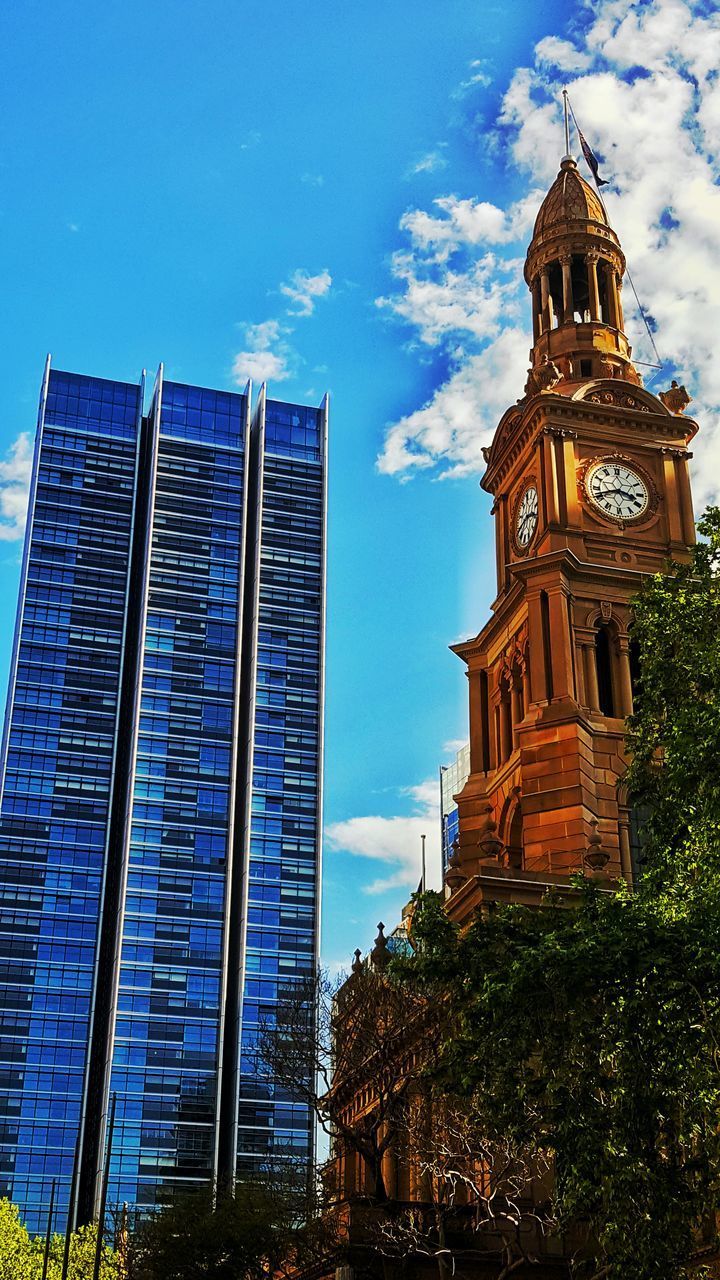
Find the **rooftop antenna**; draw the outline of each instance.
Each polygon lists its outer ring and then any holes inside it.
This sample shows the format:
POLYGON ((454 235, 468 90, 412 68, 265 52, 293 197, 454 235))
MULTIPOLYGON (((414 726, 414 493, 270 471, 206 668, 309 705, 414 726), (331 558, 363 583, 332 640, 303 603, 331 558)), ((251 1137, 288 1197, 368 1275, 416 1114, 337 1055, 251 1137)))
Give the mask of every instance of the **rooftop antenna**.
POLYGON ((565 152, 564 159, 568 159, 572 158, 570 152, 570 135, 569 112, 569 102, 567 89, 563 88, 564 127, 565 145, 565 152))

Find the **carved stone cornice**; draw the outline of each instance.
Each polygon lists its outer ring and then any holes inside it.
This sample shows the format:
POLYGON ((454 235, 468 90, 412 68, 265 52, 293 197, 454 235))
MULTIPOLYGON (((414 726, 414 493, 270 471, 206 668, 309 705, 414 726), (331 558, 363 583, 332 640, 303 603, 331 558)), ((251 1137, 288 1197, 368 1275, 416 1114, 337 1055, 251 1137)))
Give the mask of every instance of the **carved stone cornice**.
MULTIPOLYGON (((684 448, 697 432, 699 426, 693 419, 671 414, 659 405, 656 411, 638 412, 610 402, 571 398, 557 391, 537 394, 526 406, 532 412, 513 439, 511 448, 502 449, 503 441, 499 440, 500 456, 495 456, 499 451, 494 444, 491 448, 488 467, 480 482, 483 489, 494 494, 510 473, 515 463, 533 439, 535 433, 539 434, 546 426, 560 430, 564 429, 557 420, 570 419, 577 425, 573 428, 579 436, 582 428, 596 426, 606 428, 618 424, 632 412, 633 443, 642 444, 642 437, 649 437, 648 442, 656 450, 658 434, 677 438, 677 447, 684 448)), ((618 379, 614 381, 616 387, 623 381, 618 379)))
POLYGON ((578 432, 569 428, 562 428, 552 425, 548 425, 543 428, 543 434, 551 436, 560 439, 578 439, 578 432))
POLYGON ((661 454, 665 455, 669 455, 682 460, 689 460, 693 458, 693 453, 685 448, 674 446, 662 446, 660 450, 661 454))

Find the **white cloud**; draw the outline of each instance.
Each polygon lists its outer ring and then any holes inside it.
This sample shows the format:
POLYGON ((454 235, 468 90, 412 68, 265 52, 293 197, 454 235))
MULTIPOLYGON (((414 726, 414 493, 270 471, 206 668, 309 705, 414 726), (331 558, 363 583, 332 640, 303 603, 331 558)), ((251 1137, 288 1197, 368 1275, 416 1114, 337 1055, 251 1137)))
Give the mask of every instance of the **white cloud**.
POLYGON ((445 742, 442 748, 444 754, 454 757, 462 748, 468 745, 468 741, 466 737, 462 738, 452 739, 445 742))
POLYGON ((332 276, 328 270, 324 269, 316 275, 312 275, 304 269, 298 269, 293 274, 290 281, 280 285, 280 292, 290 300, 289 313, 298 316, 308 316, 312 314, 317 301, 328 294, 332 284, 332 276))
POLYGON ((0 462, 0 540, 13 541, 23 537, 25 529, 32 465, 33 447, 29 433, 21 432, 9 448, 5 461, 0 462))
POLYGON ((489 63, 484 59, 476 59, 471 61, 469 65, 470 75, 458 85, 452 96, 460 99, 475 88, 487 88, 492 82, 492 78, 487 70, 489 63))
POLYGON ((425 154, 409 167, 406 176, 411 177, 419 174, 436 172, 447 167, 447 158, 443 155, 441 150, 438 148, 425 154))
POLYGON ((301 175, 301 182, 306 185, 317 187, 322 187, 325 182, 325 177, 321 174, 315 174, 308 172, 306 172, 301 175))
POLYGON ((510 312, 517 314, 514 298, 517 292, 516 275, 521 266, 518 262, 502 263, 489 253, 465 271, 444 270, 440 279, 418 275, 417 260, 411 255, 397 254, 392 265, 393 276, 406 285, 401 297, 377 299, 377 306, 388 308, 417 327, 421 341, 434 347, 444 335, 470 334, 480 338, 491 336, 498 331, 501 321, 510 312))
POLYGON ((450 378, 438 388, 428 403, 389 428, 378 463, 379 471, 391 475, 407 475, 411 470, 429 468, 442 464, 442 478, 462 477, 483 470, 482 448, 490 443, 498 420, 507 407, 517 399, 518 383, 522 390, 523 376, 522 371, 526 368, 530 334, 518 328, 507 327, 479 353, 462 357, 450 378))
MULTIPOLYGON (((450 373, 426 404, 389 427, 378 464, 381 470, 404 478, 420 468, 455 475, 482 469, 481 445, 487 442, 502 411, 523 392, 530 303, 518 264, 514 293, 507 258, 524 254, 534 214, 556 171, 563 148, 560 90, 566 82, 583 131, 604 163, 601 171, 613 179, 607 200, 610 218, 622 241, 639 295, 655 326, 658 348, 669 364, 654 385, 662 389, 674 375, 687 384, 701 428, 695 444, 695 489, 698 506, 717 495, 720 473, 720 364, 714 351, 720 326, 720 109, 720 11, 698 0, 589 0, 582 32, 572 41, 552 34, 536 45, 534 66, 517 69, 504 94, 496 125, 497 144, 510 162, 525 172, 532 188, 523 201, 506 209, 489 202, 446 195, 436 200, 431 211, 411 210, 401 220, 410 245, 391 262, 398 291, 379 304, 411 328, 422 343, 446 351, 450 373)), ((626 327, 639 359, 654 359, 627 285, 624 292, 626 327)))
POLYGON ((406 789, 401 793, 411 802, 412 814, 389 817, 371 815, 354 817, 329 825, 326 834, 328 849, 350 853, 357 857, 384 864, 387 873, 366 886, 365 893, 378 894, 394 888, 405 887, 413 891, 417 888, 421 873, 421 836, 426 835, 426 863, 429 887, 440 887, 440 829, 439 784, 438 779, 429 779, 424 782, 406 789))
POLYGON ((285 380, 291 376, 294 355, 285 338, 286 332, 277 320, 269 320, 264 322, 244 327, 246 347, 235 356, 232 368, 232 375, 235 382, 241 386, 250 378, 257 382, 277 382, 285 380))
MULTIPOLYGON (((294 327, 274 318, 262 322, 243 326, 245 346, 233 359, 232 378, 239 385, 244 385, 249 377, 258 383, 283 381, 295 375, 301 362, 297 353, 288 340, 294 331, 294 327)), ((314 276, 302 269, 297 269, 289 281, 280 285, 279 290, 290 302, 286 315, 290 317, 307 317, 313 314, 317 300, 327 295, 332 285, 332 278, 327 268, 314 276)))
POLYGON ((553 36, 548 36, 541 40, 535 47, 535 58, 540 63, 550 63, 559 70, 571 72, 584 70, 591 63, 591 58, 588 53, 578 49, 569 41, 553 36))

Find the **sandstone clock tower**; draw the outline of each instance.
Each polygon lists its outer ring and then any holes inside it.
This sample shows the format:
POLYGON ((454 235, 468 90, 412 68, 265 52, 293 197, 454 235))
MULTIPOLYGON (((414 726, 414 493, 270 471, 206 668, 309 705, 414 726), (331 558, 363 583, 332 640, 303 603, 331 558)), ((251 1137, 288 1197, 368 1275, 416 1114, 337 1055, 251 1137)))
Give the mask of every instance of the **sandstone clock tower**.
POLYGON ((687 450, 698 425, 682 415, 690 397, 675 384, 659 398, 643 389, 624 330, 621 294, 625 257, 600 200, 567 156, 538 213, 524 271, 532 300, 534 346, 524 396, 503 415, 486 455, 487 469, 481 484, 494 498, 498 591, 490 619, 476 638, 452 647, 468 668, 472 773, 459 798, 459 837, 447 872, 448 912, 458 920, 484 900, 535 901, 547 886, 581 869, 633 880, 633 809, 619 782, 624 770, 624 720, 632 711, 634 668, 629 603, 645 574, 660 569, 670 556, 683 557, 695 538, 687 450))

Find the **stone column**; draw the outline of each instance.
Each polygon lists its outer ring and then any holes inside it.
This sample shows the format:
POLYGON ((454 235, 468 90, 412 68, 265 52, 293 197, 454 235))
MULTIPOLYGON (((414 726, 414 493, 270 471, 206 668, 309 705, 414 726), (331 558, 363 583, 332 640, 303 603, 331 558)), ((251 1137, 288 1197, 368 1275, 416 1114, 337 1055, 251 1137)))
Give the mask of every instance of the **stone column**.
POLYGON ((521 686, 520 677, 514 676, 511 688, 511 716, 512 738, 513 749, 517 748, 518 744, 518 737, 517 728, 523 717, 522 705, 521 686))
POLYGON ((613 326, 617 329, 621 329, 621 311, 617 285, 617 275, 613 266, 607 263, 606 268, 606 278, 608 286, 608 298, 611 315, 610 320, 613 326))
POLYGON ((482 701, 482 671, 468 671, 469 695, 470 760, 471 773, 484 772, 485 742, 484 738, 485 732, 482 701))
POLYGON ((542 438, 542 442, 544 469, 544 498, 547 524, 557 524, 559 517, 558 484, 554 437, 550 429, 546 428, 542 438))
POLYGON ((614 287, 614 293, 616 308, 616 314, 617 320, 616 327, 620 330, 624 330, 624 320, 622 302, 622 278, 617 272, 613 271, 612 276, 614 287))
POLYGON ((509 695, 506 692, 502 697, 499 705, 500 737, 500 764, 504 763, 508 758, 511 752, 512 744, 512 738, 509 695))
POLYGON ((552 666, 553 688, 553 700, 574 696, 574 684, 570 643, 569 617, 566 592, 559 587, 548 591, 550 631, 550 654, 552 666))
POLYGON ((598 282, 597 265, 599 257, 598 252, 591 251, 586 254, 585 260, 588 268, 589 299, 591 319, 594 321, 600 321, 600 306, 598 282))
POLYGON ((533 340, 535 343, 542 332, 542 323, 541 308, 538 299, 538 283, 536 279, 531 286, 532 309, 533 331, 533 340))
POLYGON ((541 606, 539 591, 527 596, 528 619, 530 682, 528 702, 544 704, 548 699, 545 671, 544 644, 541 606))
POLYGON ((542 305, 543 331, 550 331, 553 327, 554 313, 552 299, 549 288, 549 275, 547 269, 543 268, 541 275, 541 291, 542 305))
POLYGON ((579 706, 588 706, 587 681, 586 683, 584 645, 577 635, 577 631, 575 631, 575 663, 577 690, 576 695, 579 706))
POLYGON ((502 719, 501 704, 499 698, 494 702, 494 732, 492 736, 493 740, 492 763, 493 770, 497 770, 503 762, 501 739, 501 727, 502 719))
POLYGON ((677 464, 678 486, 684 536, 684 541, 688 546, 694 544, 696 540, 693 505, 689 476, 689 461, 693 454, 686 451, 678 451, 677 464))
POLYGON ((632 863, 629 830, 629 815, 627 810, 621 808, 618 819, 621 874, 631 887, 633 883, 632 863))
POLYGON ((683 543, 683 523, 681 506, 677 483, 677 474, 675 458, 676 453, 675 449, 665 447, 661 450, 663 461, 663 477, 664 481, 670 540, 674 543, 683 543))
POLYGON ((622 716, 626 718, 633 714, 633 698, 629 647, 630 643, 628 634, 618 636, 619 676, 621 711, 622 716))
POLYGON ((571 269, 572 257, 569 253, 560 255, 560 261, 562 269, 563 287, 563 322, 566 324, 572 323, 574 312, 571 269))
POLYGON ((599 690, 595 646, 594 642, 587 642, 583 646, 585 673, 585 682, 589 708, 595 712, 599 712, 600 708, 599 690))
POLYGON ((571 527, 580 527, 580 510, 578 498, 575 447, 577 433, 563 429, 559 434, 562 442, 563 482, 567 524, 571 527))

